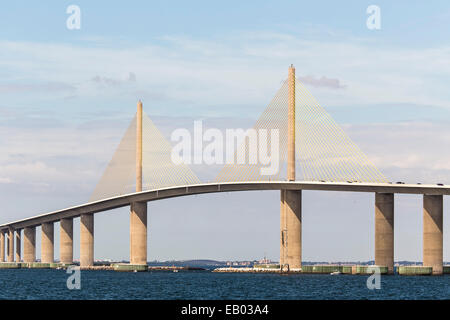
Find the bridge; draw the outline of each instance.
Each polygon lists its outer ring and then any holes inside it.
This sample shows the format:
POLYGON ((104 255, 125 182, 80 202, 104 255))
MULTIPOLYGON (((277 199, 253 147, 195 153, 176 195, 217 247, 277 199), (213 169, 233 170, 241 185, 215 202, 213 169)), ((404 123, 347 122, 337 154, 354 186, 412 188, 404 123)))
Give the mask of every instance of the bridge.
MULTIPOLYGON (((147 265, 147 202, 163 199, 209 193, 261 190, 280 190, 280 267, 286 271, 300 271, 302 264, 302 190, 375 193, 375 265, 388 267, 388 273, 394 272, 394 193, 423 195, 423 265, 432 267, 433 274, 443 274, 443 195, 450 195, 450 186, 418 184, 390 183, 348 138, 345 134, 317 104, 303 86, 295 79, 295 68, 291 65, 287 80, 253 128, 276 128, 280 133, 280 159, 285 160, 287 176, 282 180, 279 172, 265 176, 260 173, 261 164, 226 164, 214 182, 202 183, 186 165, 170 163, 169 158, 171 147, 143 112, 142 102, 138 102, 137 113, 88 203, 11 222, 0 224, 0 260, 11 262, 36 262, 36 228, 40 226, 42 231, 41 248, 41 263, 54 263, 54 224, 60 222, 60 263, 73 264, 73 219, 80 217, 80 266, 85 267, 94 266, 94 214, 122 207, 130 206, 130 265, 147 265), (135 181, 134 185, 129 183, 130 170, 135 181), (302 175, 303 180, 296 180, 297 171, 302 175), (21 252, 22 232, 24 248, 23 257, 21 252), (150 154, 147 159, 143 159, 145 154, 150 154)), ((250 147, 245 142, 236 148, 248 152, 250 147)))

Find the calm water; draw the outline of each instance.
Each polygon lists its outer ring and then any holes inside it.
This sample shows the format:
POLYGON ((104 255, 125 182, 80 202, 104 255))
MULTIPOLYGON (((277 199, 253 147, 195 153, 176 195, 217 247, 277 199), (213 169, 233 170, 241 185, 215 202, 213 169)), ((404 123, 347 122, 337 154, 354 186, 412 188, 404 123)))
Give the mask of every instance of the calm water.
POLYGON ((208 271, 181 271, 177 273, 169 272, 125 273, 110 271, 81 271, 81 290, 67 290, 66 282, 69 275, 63 270, 17 269, 19 270, 0 270, 0 299, 450 299, 450 276, 422 277, 381 276, 381 290, 368 290, 366 284, 367 276, 335 275, 297 275, 212 273, 208 271))

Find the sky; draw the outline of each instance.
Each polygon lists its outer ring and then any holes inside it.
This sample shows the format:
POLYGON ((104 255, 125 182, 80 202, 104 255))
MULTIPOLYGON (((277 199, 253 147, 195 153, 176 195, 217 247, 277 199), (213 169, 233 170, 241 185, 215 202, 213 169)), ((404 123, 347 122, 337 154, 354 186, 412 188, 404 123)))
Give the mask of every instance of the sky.
MULTIPOLYGON (((135 112, 137 99, 142 99, 145 111, 167 137, 177 127, 192 128, 194 120, 203 120, 220 128, 250 127, 271 100, 287 76, 288 65, 295 64, 297 76, 379 169, 392 181, 450 184, 450 42, 450 4, 446 1, 225 1, 128 1, 121 4, 108 1, 49 1, 32 3, 18 0, 0 5, 0 197, 3 205, 0 215, 1 223, 87 202, 135 112), (368 5, 380 6, 381 30, 370 30, 366 25, 368 5), (67 29, 68 5, 78 5, 81 11, 80 29, 67 29)), ((279 253, 279 193, 274 191, 195 196, 149 203, 149 260, 190 259, 204 258, 223 260, 271 258, 277 261, 279 253)), ((303 259, 307 261, 366 261, 374 258, 374 194, 303 192, 303 259)), ((422 261, 422 200, 420 196, 395 195, 395 259, 422 261)), ((129 259, 129 212, 124 208, 95 215, 95 258, 129 259)), ((444 198, 444 260, 450 261, 448 209, 449 200, 444 198)), ((75 232, 75 258, 79 256, 79 234, 75 232)), ((55 229, 55 244, 59 239, 58 223, 55 229)), ((76 218, 74 227, 78 230, 80 222, 76 218)), ((56 244, 55 257, 60 252, 56 244)))

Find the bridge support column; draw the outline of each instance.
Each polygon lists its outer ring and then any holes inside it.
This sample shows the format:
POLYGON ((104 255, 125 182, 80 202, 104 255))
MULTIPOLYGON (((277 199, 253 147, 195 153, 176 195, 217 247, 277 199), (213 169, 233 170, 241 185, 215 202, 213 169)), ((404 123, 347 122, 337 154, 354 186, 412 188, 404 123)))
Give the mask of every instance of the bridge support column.
POLYGON ((16 245, 15 248, 15 260, 16 262, 20 262, 21 260, 21 229, 17 229, 15 232, 16 245))
POLYGON ((286 263, 285 259, 286 253, 285 241, 287 232, 286 228, 285 211, 285 196, 286 190, 281 189, 283 190, 280 190, 280 267, 282 271, 283 267, 286 263))
POLYGON ((2 231, 0 231, 0 262, 5 262, 5 233, 2 231))
POLYGON ((301 191, 295 190, 281 190, 280 220, 281 228, 280 260, 280 266, 283 271, 298 271, 301 269, 302 261, 302 246, 301 221, 302 195, 301 191))
POLYGON ((381 266, 387 266, 389 275, 394 273, 394 194, 390 193, 375 193, 375 264, 381 266))
POLYGON ((66 264, 73 264, 73 218, 64 218, 60 220, 60 262, 66 264))
POLYGON ((80 218, 80 267, 93 266, 94 264, 94 214, 82 214, 80 218))
POLYGON ((423 200, 423 266, 431 266, 433 275, 438 275, 443 274, 443 195, 424 195, 423 200))
POLYGON ((36 228, 34 227, 25 227, 24 230, 24 252, 23 261, 28 263, 35 262, 36 258, 36 228))
POLYGON ((44 263, 53 263, 54 261, 54 225, 53 221, 48 223, 43 223, 41 226, 42 231, 41 244, 41 262, 44 263))
POLYGON ((147 202, 136 202, 131 204, 130 221, 130 264, 147 264, 147 202))
POLYGON ((8 236, 7 251, 8 259, 7 257, 8 262, 14 262, 14 231, 11 227, 8 232, 8 236))

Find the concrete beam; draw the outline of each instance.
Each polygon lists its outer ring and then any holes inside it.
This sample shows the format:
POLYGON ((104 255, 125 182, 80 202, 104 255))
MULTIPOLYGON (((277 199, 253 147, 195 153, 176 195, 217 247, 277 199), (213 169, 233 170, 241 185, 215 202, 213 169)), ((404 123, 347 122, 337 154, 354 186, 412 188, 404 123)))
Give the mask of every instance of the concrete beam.
POLYGON ((26 227, 24 230, 24 252, 23 261, 26 262, 30 263, 36 261, 36 227, 26 227))
POLYGON ((16 262, 20 262, 21 260, 21 230, 19 229, 15 231, 16 246, 15 247, 15 260, 16 262))
POLYGON ((375 264, 381 266, 388 266, 388 274, 394 274, 394 194, 390 193, 376 193, 375 196, 375 264))
POLYGON ((94 265, 94 214, 83 214, 80 218, 80 267, 90 266, 94 265))
POLYGON ((432 273, 435 275, 443 274, 443 195, 424 195, 423 200, 423 266, 432 266, 432 273))
POLYGON ((2 231, 0 231, 0 262, 5 262, 5 233, 2 231))
POLYGON ((41 227, 42 231, 41 246, 41 262, 44 263, 53 263, 54 261, 54 223, 44 223, 41 227))
POLYGON ((8 241, 7 246, 8 262, 14 262, 14 231, 11 227, 8 232, 8 241))
POLYGON ((60 220, 60 262, 66 264, 73 264, 73 218, 66 218, 60 220))
POLYGON ((285 190, 285 194, 281 197, 284 198, 284 204, 281 210, 281 223, 286 223, 282 228, 282 245, 280 254, 283 258, 283 270, 298 271, 302 265, 302 243, 301 220, 302 196, 301 191, 285 190))
POLYGON ((137 202, 131 204, 130 221, 130 264, 139 265, 147 264, 147 202, 137 202))

